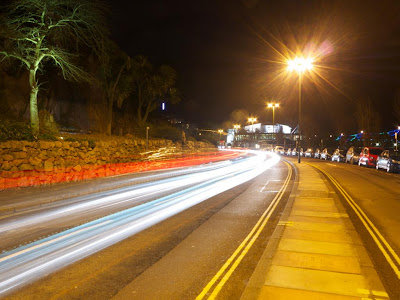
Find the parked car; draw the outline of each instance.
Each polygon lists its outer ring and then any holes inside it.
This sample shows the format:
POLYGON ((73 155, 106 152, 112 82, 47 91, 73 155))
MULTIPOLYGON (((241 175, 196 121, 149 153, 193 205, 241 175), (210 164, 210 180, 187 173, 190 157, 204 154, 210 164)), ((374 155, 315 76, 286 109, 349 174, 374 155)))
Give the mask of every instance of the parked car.
POLYGON ((314 153, 314 158, 318 158, 319 159, 320 158, 321 150, 317 148, 314 153))
POLYGON ((359 147, 351 146, 346 153, 345 160, 346 163, 354 164, 358 164, 360 154, 362 150, 362 147, 359 147))
POLYGON ((310 157, 311 158, 313 154, 313 149, 312 148, 308 148, 304 154, 304 157, 310 157))
POLYGON ((333 160, 331 161, 344 162, 345 160, 344 151, 340 149, 336 149, 333 154, 331 159, 333 160))
POLYGON ((288 148, 285 153, 287 156, 290 156, 292 151, 291 148, 288 148))
POLYGON ((360 159, 359 157, 358 165, 364 165, 368 167, 374 167, 376 166, 376 162, 378 158, 378 157, 384 150, 383 148, 373 147, 364 147, 360 154, 360 159))
POLYGON ((302 147, 300 150, 300 156, 304 156, 304 151, 302 147))
POLYGON ((297 148, 293 148, 291 154, 293 156, 297 156, 298 153, 297 148))
POLYGON ((322 152, 320 154, 320 159, 326 160, 330 160, 334 151, 333 150, 333 149, 328 148, 324 148, 322 152))
POLYGON ((382 168, 387 170, 387 172, 399 172, 400 170, 400 152, 398 151, 388 150, 384 150, 378 158, 376 162, 376 169, 382 168))
POLYGON ((274 152, 278 154, 283 155, 284 153, 284 147, 280 146, 275 146, 274 152))

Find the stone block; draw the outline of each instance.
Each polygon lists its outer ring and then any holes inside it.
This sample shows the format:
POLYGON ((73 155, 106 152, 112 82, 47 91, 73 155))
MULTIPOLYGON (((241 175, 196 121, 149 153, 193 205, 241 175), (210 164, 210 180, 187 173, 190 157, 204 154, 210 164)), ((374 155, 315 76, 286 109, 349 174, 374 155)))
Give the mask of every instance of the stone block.
POLYGON ((2 165, 1 164, 1 169, 6 170, 10 170, 12 166, 11 165, 8 161, 4 161, 2 165))
POLYGON ((3 156, 2 154, 2 159, 6 161, 10 161, 14 159, 14 157, 12 155, 8 154, 4 154, 3 156))
POLYGON ((27 153, 22 151, 17 151, 19 152, 14 152, 13 154, 15 158, 19 159, 23 159, 27 158, 27 153))
POLYGON ((46 160, 44 163, 44 170, 48 172, 51 171, 53 171, 54 167, 53 162, 49 160, 46 160))
POLYGON ((10 164, 13 166, 16 166, 17 167, 23 163, 23 160, 21 159, 15 159, 11 161, 10 160, 10 164))
POLYGON ((33 166, 29 164, 24 163, 19 166, 19 170, 24 171, 33 170, 34 168, 33 166))
POLYGON ((40 141, 39 143, 39 147, 42 149, 49 149, 53 147, 54 147, 54 143, 52 142, 40 141))

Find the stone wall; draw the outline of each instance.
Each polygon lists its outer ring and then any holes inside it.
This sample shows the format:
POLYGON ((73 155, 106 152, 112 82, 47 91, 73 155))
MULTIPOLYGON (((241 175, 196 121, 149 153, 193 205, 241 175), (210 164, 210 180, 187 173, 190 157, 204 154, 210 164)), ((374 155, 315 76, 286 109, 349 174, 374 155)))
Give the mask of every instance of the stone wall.
POLYGON ((34 142, 22 141, 11 141, 0 143, 0 189, 10 187, 46 184, 63 181, 69 181, 93 178, 93 172, 96 171, 96 177, 112 175, 116 164, 130 163, 145 160, 160 149, 167 149, 168 156, 174 153, 185 151, 192 151, 209 150, 212 145, 201 142, 188 142, 182 150, 180 143, 175 144, 168 140, 149 140, 149 151, 145 150, 146 140, 119 139, 113 140, 91 142, 85 141, 57 141, 53 142, 45 141, 34 142))

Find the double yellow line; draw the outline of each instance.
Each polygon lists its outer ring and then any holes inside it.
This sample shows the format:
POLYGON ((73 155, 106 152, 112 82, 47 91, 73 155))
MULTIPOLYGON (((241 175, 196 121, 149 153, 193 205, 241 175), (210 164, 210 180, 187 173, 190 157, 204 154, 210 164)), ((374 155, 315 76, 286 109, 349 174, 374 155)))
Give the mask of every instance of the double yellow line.
POLYGON ((230 277, 244 257, 250 249, 266 225, 272 214, 276 208, 283 196, 289 184, 291 177, 292 173, 292 169, 289 164, 285 162, 288 167, 288 174, 286 178, 284 183, 268 207, 264 212, 251 231, 231 256, 216 274, 205 287, 202 291, 196 298, 196 300, 204 299, 215 284, 218 282, 211 294, 208 297, 208 299, 215 299, 218 294, 230 277))
POLYGON ((380 250, 395 273, 400 280, 400 271, 398 266, 400 265, 400 258, 372 222, 363 211, 355 202, 351 197, 337 181, 329 174, 323 170, 313 164, 309 164, 327 176, 340 192, 357 215, 362 223, 365 227, 377 245, 380 250))

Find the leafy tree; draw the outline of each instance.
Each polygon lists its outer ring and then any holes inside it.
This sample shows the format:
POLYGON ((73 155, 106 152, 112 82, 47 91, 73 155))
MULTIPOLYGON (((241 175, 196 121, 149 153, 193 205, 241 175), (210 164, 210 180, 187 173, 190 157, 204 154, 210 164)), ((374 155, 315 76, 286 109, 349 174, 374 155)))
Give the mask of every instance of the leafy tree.
POLYGON ((18 60, 29 72, 30 100, 30 117, 33 133, 37 136, 39 132, 39 123, 37 97, 40 85, 37 76, 38 72, 42 74, 47 63, 51 63, 61 70, 63 77, 68 80, 81 81, 87 80, 91 77, 77 64, 78 53, 82 51, 81 44, 91 49, 98 55, 102 54, 104 37, 107 33, 104 7, 98 2, 94 0, 15 0, 3 8, 0 17, 0 45, 4 45, 0 52, 0 59, 10 58, 18 60))
POLYGON ((158 68, 154 68, 152 64, 148 61, 147 57, 139 55, 134 58, 132 64, 134 80, 135 97, 137 101, 137 105, 136 120, 139 127, 143 127, 146 123, 150 113, 156 109, 157 105, 162 101, 174 104, 180 102, 180 96, 176 86, 175 88, 177 74, 175 70, 169 66, 163 65, 158 68))

